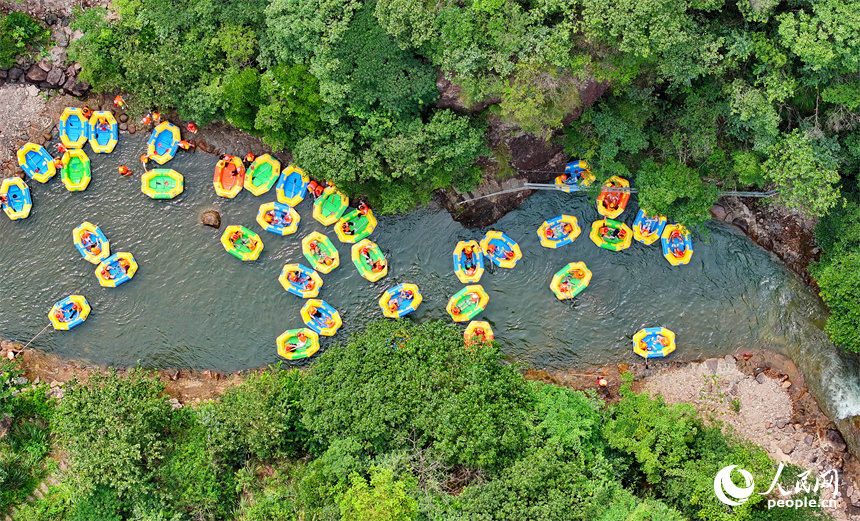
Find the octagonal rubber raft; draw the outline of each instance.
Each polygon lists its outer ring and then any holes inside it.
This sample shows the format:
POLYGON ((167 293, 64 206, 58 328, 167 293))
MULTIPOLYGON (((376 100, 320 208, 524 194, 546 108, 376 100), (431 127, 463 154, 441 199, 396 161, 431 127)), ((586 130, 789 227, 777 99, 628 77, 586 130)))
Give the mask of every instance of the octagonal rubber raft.
POLYGON ((589 284, 592 277, 592 273, 583 262, 571 262, 555 274, 550 283, 550 289, 559 300, 572 299, 583 291, 589 284))
POLYGON ((89 126, 88 119, 84 115, 83 108, 71 107, 66 107, 61 115, 58 124, 59 134, 62 144, 68 148, 75 148, 80 149, 86 144, 89 137, 89 126))
POLYGON ((648 245, 652 244, 659 239, 667 223, 667 218, 661 215, 653 217, 649 217, 644 210, 640 209, 634 222, 633 227, 634 238, 638 241, 648 245))
POLYGON ((318 273, 310 268, 300 264, 292 263, 284 266, 278 280, 285 290, 293 294, 303 298, 312 298, 317 296, 324 282, 318 273))
POLYGON ((458 242, 453 253, 454 269, 456 275, 462 283, 479 282, 485 270, 484 263, 484 255, 480 245, 477 241, 472 240, 458 242))
POLYGON ((113 151, 118 142, 118 124, 112 113, 108 111, 96 111, 91 116, 89 120, 89 133, 88 137, 91 149, 96 153, 109 153, 113 151))
POLYGON ((278 179, 280 172, 280 162, 268 154, 263 154, 255 159, 248 168, 244 180, 244 188, 256 196, 263 195, 269 191, 278 179))
POLYGON ((377 221, 371 209, 364 207, 364 210, 357 209, 343 215, 336 223, 334 228, 337 235, 340 240, 345 243, 355 243, 369 236, 375 229, 377 225, 377 221))
POLYGON ((380 298, 379 303, 384 315, 389 318, 395 318, 404 316, 415 311, 420 304, 423 298, 418 288, 415 284, 407 283, 403 283, 385 291, 380 298))
POLYGON ((466 328, 464 332, 464 340, 466 345, 469 346, 481 343, 488 343, 494 341, 494 333, 489 323, 485 321, 471 321, 466 328))
POLYGON ((674 332, 662 327, 656 327, 654 328, 645 328, 639 331, 633 336, 634 352, 642 357, 646 358, 665 357, 676 349, 674 332))
POLYGON ((497 231, 488 231, 485 236, 480 242, 481 247, 485 255, 491 259, 497 266, 504 268, 513 268, 523 256, 518 244, 511 239, 504 233, 497 231))
POLYGON ((284 236, 289 235, 296 232, 300 219, 300 215, 290 206, 282 203, 271 202, 264 203, 259 207, 256 219, 257 223, 266 231, 284 236))
POLYGON ((100 284, 104 287, 116 287, 131 279, 135 274, 139 267, 131 253, 125 252, 118 252, 102 261, 95 269, 95 274, 100 284))
POLYGON ((300 328, 286 331, 277 338, 278 355, 288 360, 294 360, 307 358, 318 352, 320 346, 318 334, 312 330, 307 328, 300 328))
POLYGON ((85 260, 94 264, 98 264, 105 259, 110 256, 110 245, 108 240, 105 235, 98 226, 88 222, 84 222, 74 229, 72 233, 74 245, 85 260))
POLYGON ((5 178, 0 185, 0 199, 4 200, 0 205, 7 216, 12 220, 18 220, 27 218, 31 212, 32 206, 32 200, 29 188, 23 180, 17 177, 5 178))
POLYGON ((87 318, 91 310, 91 308, 86 299, 80 295, 71 295, 54 304, 47 316, 55 330, 69 330, 83 323, 87 318))
POLYGON ((603 188, 597 200, 597 209, 600 214, 611 219, 618 217, 624 210, 630 198, 630 192, 627 190, 622 191, 630 186, 629 181, 618 176, 612 176, 603 184, 603 188))
POLYGON ((610 219, 604 219, 593 222, 591 230, 590 238, 599 247, 613 251, 620 251, 629 248, 632 242, 632 231, 626 224, 610 219))
POLYGON ((287 204, 294 207, 300 203, 307 194, 307 187, 310 181, 306 173, 294 165, 289 165, 282 173, 276 186, 276 192, 277 198, 280 203, 287 204))
POLYGON ((349 202, 349 198, 344 194, 336 190, 336 188, 330 186, 324 190, 323 194, 314 202, 313 214, 314 218, 322 224, 327 226, 335 223, 341 217, 348 206, 349 202))
POLYGON ((579 235, 581 231, 576 217, 568 215, 561 215, 545 221, 538 229, 537 232, 542 246, 549 248, 557 248, 573 242, 579 235))
POLYGON ((221 237, 221 242, 226 251, 243 261, 252 261, 257 259, 263 249, 263 242, 257 234, 243 226, 232 225, 227 227, 221 237))
POLYGON ((179 143, 181 139, 179 128, 166 120, 155 127, 152 132, 147 144, 147 155, 153 160, 159 164, 164 164, 174 157, 178 149, 179 143))
POLYGON ((489 297, 481 285, 469 285, 457 292, 448 302, 446 309, 455 322, 464 322, 472 319, 484 310, 489 301, 489 297))
POLYGON ((693 254, 692 238, 690 233, 684 226, 677 224, 672 224, 665 227, 661 236, 661 242, 664 256, 671 265, 675 266, 684 265, 689 263, 693 254))
POLYGON ((324 301, 319 299, 311 299, 306 302, 301 309, 301 316, 305 324, 314 331, 323 336, 334 336, 343 323, 339 314, 331 305, 324 301))
POLYGON ((303 253, 314 269, 322 273, 329 273, 339 265, 339 255, 337 250, 328 237, 318 232, 313 232, 302 240, 303 253))
POLYGON ((34 143, 27 143, 17 151, 17 158, 19 165, 26 174, 31 178, 41 183, 44 183, 51 179, 56 173, 56 168, 52 156, 41 146, 34 143))
POLYGON ((388 265, 383 253, 377 244, 368 239, 365 239, 353 245, 351 253, 353 262, 360 274, 366 279, 370 281, 377 281, 383 277, 388 273, 388 265))
POLYGON ((143 193, 153 199, 173 199, 184 191, 184 179, 182 175, 174 170, 170 169, 153 169, 143 174, 141 181, 141 189, 143 193))

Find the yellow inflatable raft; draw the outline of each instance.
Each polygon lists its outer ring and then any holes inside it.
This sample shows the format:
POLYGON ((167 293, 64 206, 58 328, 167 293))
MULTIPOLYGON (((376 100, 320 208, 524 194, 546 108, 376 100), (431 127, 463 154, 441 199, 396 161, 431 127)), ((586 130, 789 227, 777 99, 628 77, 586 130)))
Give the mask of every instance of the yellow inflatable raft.
POLYGON ((129 280, 134 276, 139 267, 131 253, 125 252, 118 252, 101 262, 95 269, 95 274, 100 284, 104 287, 116 287, 129 280))
POLYGON ((302 240, 303 253, 314 269, 322 273, 329 273, 339 265, 339 253, 328 237, 318 232, 313 232, 302 240))
POLYGON ((314 218, 322 224, 327 226, 333 224, 339 220, 348 206, 349 202, 349 198, 340 192, 334 187, 330 186, 324 190, 323 194, 314 202, 313 213, 314 218))
POLYGON ((334 336, 338 330, 342 325, 342 321, 339 313, 331 305, 320 299, 311 299, 306 302, 301 309, 301 316, 307 327, 312 329, 322 336, 334 336))
POLYGON ((546 221, 538 228, 537 232, 542 246, 548 248, 556 248, 571 243, 580 235, 581 231, 576 217, 568 215, 561 215, 546 221))
POLYGON ((388 272, 388 265, 383 253, 377 244, 368 239, 365 239, 353 245, 351 252, 353 262, 361 275, 366 279, 373 282, 378 280, 385 276, 388 272))
POLYGON ((283 268, 278 280, 285 290, 302 298, 312 298, 317 296, 324 282, 317 272, 300 264, 286 264, 283 268))
POLYGON ((91 116, 89 120, 89 143, 94 153, 111 153, 114 149, 118 142, 118 124, 113 114, 109 111, 96 111, 91 116))
POLYGON ((48 317, 53 327, 57 330, 68 330, 80 324, 86 320, 91 310, 90 306, 84 297, 80 295, 72 295, 61 300, 55 304, 49 312, 48 317))
POLYGON ((100 228, 89 222, 84 222, 72 231, 74 244, 85 260, 94 264, 98 264, 110 256, 110 243, 100 228))
POLYGON ((471 321, 466 328, 464 335, 464 341, 467 346, 474 345, 480 343, 488 343, 494 341, 494 333, 489 323, 485 321, 471 321))
POLYGON ((263 154, 255 159, 252 164, 248 167, 244 180, 244 188, 256 196, 260 196, 269 191, 278 179, 280 172, 280 162, 272 157, 268 154, 263 154))
POLYGON ((0 185, 0 198, 4 199, 0 207, 11 220, 17 220, 24 219, 28 217, 32 208, 32 200, 29 188, 23 180, 18 177, 5 178, 0 185))
POLYGON ((674 332, 662 327, 656 327, 654 328, 645 328, 639 331, 633 336, 634 352, 642 357, 646 358, 665 357, 676 349, 674 332))
POLYGON ((592 225, 590 236, 591 240, 600 247, 613 251, 620 251, 629 248, 632 242, 633 235, 632 231, 626 224, 610 219, 596 220, 592 225))
POLYGON ((679 224, 672 224, 665 227, 661 236, 661 240, 664 256, 671 265, 675 266, 684 265, 689 263, 693 254, 693 248, 691 234, 685 227, 679 224))
POLYGON ((481 285, 468 285, 451 297, 446 307, 447 311, 455 322, 464 322, 472 319, 484 310, 489 301, 489 297, 481 285))
POLYGON ((259 208, 256 219, 257 223, 266 231, 284 236, 292 234, 296 232, 300 219, 299 214, 290 206, 282 203, 270 202, 268 203, 263 203, 259 208))
POLYGON ((227 227, 221 237, 221 242, 226 251, 243 261, 252 261, 258 258, 264 247, 263 242, 257 234, 243 226, 233 225, 227 227))
POLYGON ((141 181, 141 189, 143 193, 153 199, 170 199, 174 198, 183 192, 184 186, 184 179, 182 175, 176 171, 171 169, 153 169, 143 174, 141 181))
POLYGON ((289 360, 293 360, 307 358, 316 353, 319 349, 319 337, 317 333, 308 328, 301 328, 299 329, 289 330, 285 332, 277 338, 278 355, 289 360))

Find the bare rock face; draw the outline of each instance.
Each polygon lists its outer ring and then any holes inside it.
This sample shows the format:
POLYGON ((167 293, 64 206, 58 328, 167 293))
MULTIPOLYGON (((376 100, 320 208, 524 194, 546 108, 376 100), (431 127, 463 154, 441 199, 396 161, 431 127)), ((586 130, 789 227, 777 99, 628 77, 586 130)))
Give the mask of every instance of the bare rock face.
POLYGON ((54 87, 61 85, 65 82, 65 75, 63 69, 59 67, 54 67, 48 74, 46 78, 47 83, 54 87))
POLYGON ((212 210, 208 210, 203 212, 200 218, 202 224, 208 226, 219 229, 221 225, 221 219, 220 214, 216 211, 212 210))

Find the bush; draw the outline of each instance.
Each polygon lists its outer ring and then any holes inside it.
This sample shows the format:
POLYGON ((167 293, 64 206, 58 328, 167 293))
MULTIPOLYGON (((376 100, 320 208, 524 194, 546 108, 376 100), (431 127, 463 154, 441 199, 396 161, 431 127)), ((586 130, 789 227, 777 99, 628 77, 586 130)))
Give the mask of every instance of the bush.
POLYGON ((649 159, 643 165, 636 177, 636 185, 639 189, 639 204, 651 215, 664 215, 690 228, 698 227, 710 218, 710 208, 718 201, 719 189, 701 180, 694 170, 677 161, 671 161, 661 165, 649 159))
POLYGON ((55 424, 55 432, 71 458, 72 470, 69 474, 81 490, 89 491, 100 485, 111 487, 121 496, 146 494, 153 486, 151 480, 156 467, 164 452, 166 435, 170 422, 171 407, 163 395, 164 385, 153 378, 150 373, 133 369, 125 377, 111 371, 108 375, 92 374, 86 383, 73 380, 67 387, 65 396, 58 408, 55 424))
POLYGON ((860 352, 860 339, 856 333, 860 328, 860 249, 848 249, 844 247, 835 247, 827 254, 826 261, 815 267, 813 271, 817 282, 821 290, 820 295, 824 301, 830 308, 831 313, 827 320, 825 329, 834 343, 850 352, 860 352))
POLYGON ((24 13, 18 12, 13 12, 7 15, 0 14, 0 67, 8 68, 14 65, 16 56, 24 53, 28 47, 32 48, 47 42, 50 36, 50 31, 42 27, 38 21, 24 13))
POLYGON ((290 371, 273 369, 254 375, 249 375, 241 385, 228 389, 217 401, 202 405, 198 414, 199 421, 208 431, 209 445, 220 461, 235 467, 241 467, 251 457, 266 461, 286 457, 296 457, 302 453, 310 437, 301 421, 302 410, 300 402, 303 394, 303 375, 301 371, 290 371))
POLYGON ((414 519, 417 511, 417 501, 408 494, 409 483, 404 481, 395 479, 393 472, 389 469, 373 466, 369 470, 369 482, 357 473, 352 474, 350 478, 351 485, 341 498, 339 502, 343 521, 410 521, 414 519))

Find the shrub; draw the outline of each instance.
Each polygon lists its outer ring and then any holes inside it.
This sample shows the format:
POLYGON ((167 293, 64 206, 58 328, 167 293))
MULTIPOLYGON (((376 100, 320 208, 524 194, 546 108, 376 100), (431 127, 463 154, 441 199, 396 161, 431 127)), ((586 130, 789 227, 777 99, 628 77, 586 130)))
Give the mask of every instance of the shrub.
POLYGON ((7 15, 0 14, 0 67, 7 68, 14 65, 16 56, 24 53, 28 47, 33 47, 47 42, 50 35, 50 31, 42 27, 39 22, 26 14, 21 12, 13 12, 7 15))
POLYGON ((72 381, 58 409, 55 424, 56 433, 70 456, 73 470, 69 475, 83 491, 91 490, 100 485, 111 487, 121 496, 128 494, 145 494, 152 486, 150 480, 156 465, 164 452, 165 436, 169 425, 171 408, 163 394, 164 386, 147 372, 133 369, 125 377, 111 371, 108 375, 92 374, 87 382, 72 381))
POLYGON ((343 521, 412 521, 415 517, 418 502, 407 494, 409 483, 395 479, 393 472, 389 469, 372 466, 369 473, 370 477, 369 482, 355 472, 350 478, 351 486, 340 499, 339 503, 343 521))

